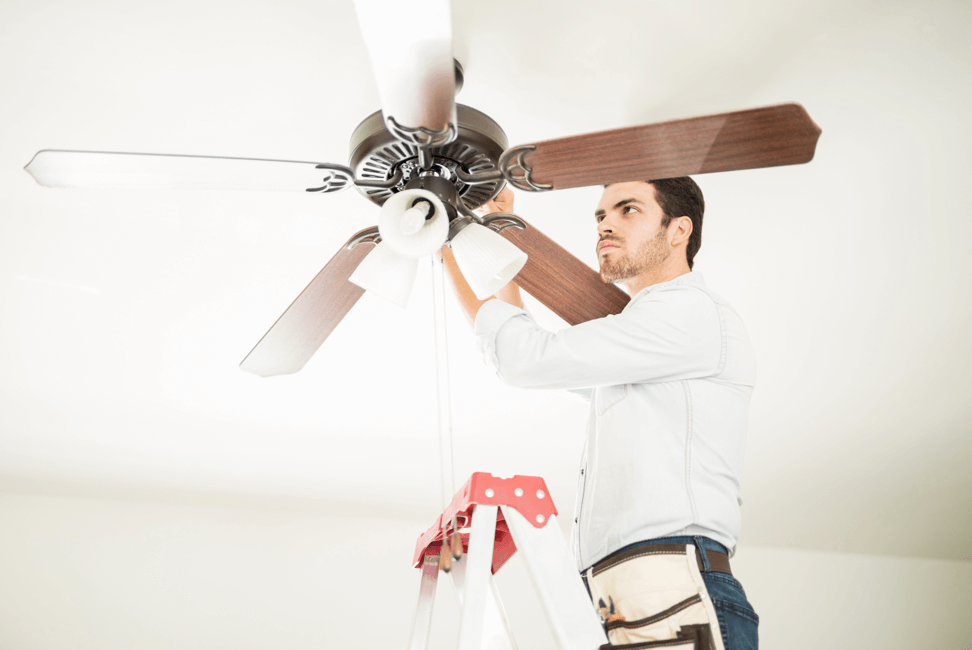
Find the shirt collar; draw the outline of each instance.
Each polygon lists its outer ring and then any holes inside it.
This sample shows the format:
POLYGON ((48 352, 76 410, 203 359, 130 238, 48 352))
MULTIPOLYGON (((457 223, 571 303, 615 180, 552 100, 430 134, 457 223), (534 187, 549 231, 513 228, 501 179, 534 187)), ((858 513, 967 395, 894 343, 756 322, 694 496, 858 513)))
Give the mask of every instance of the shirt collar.
POLYGON ((676 286, 683 285, 705 286, 703 277, 700 272, 691 271, 669 281, 648 286, 631 298, 631 302, 642 295, 676 286))

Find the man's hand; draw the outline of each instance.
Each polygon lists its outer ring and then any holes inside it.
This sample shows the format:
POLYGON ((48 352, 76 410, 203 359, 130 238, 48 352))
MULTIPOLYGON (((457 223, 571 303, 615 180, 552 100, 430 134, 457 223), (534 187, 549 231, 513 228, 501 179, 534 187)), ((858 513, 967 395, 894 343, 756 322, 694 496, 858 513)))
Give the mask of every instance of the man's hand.
MULTIPOLYGON (((478 300, 459 270, 451 250, 448 246, 443 246, 442 251, 442 259, 454 290, 462 308, 470 324, 474 324, 480 307, 487 302, 478 300)), ((514 196, 509 187, 505 187, 495 198, 475 211, 480 214, 485 215, 500 212, 508 212, 512 213, 514 196)), ((496 293, 494 297, 520 308, 524 307, 518 286, 511 281, 496 293)))
POLYGON ((513 213, 513 208, 514 196, 512 190, 506 185, 503 190, 493 199, 476 210, 477 213, 483 216, 499 212, 513 213))

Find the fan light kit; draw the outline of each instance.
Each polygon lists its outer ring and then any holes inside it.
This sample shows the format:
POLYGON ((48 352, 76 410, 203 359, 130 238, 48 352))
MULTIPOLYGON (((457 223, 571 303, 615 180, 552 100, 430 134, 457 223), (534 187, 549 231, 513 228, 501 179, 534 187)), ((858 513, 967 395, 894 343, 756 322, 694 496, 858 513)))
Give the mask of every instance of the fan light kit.
POLYGON ((527 261, 527 254, 488 228, 470 221, 452 238, 452 247, 457 264, 478 299, 483 300, 494 294, 514 278, 527 261))
POLYGON ((474 211, 496 196, 506 184, 531 192, 804 163, 812 159, 821 131, 800 104, 787 104, 630 127, 510 147, 501 127, 484 113, 453 101, 463 82, 463 69, 452 57, 451 14, 449 0, 416 0, 408 3, 379 0, 355 0, 355 7, 376 78, 382 110, 367 117, 352 133, 348 166, 339 164, 216 157, 51 150, 39 151, 25 169, 45 187, 266 190, 331 193, 353 186, 381 209, 378 225, 353 235, 280 317, 240 365, 242 369, 265 377, 299 371, 367 289, 404 307, 412 290, 419 258, 435 252, 446 242, 452 247, 458 265, 478 298, 485 299, 512 280, 572 325, 621 311, 628 300, 627 295, 522 219, 509 213, 479 217, 474 211))

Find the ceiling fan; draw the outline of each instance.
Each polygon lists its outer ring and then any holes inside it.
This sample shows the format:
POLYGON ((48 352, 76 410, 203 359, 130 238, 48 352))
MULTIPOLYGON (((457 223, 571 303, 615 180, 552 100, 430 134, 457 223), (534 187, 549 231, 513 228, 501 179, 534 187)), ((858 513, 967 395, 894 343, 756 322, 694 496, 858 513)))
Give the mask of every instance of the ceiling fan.
POLYGON ((629 296, 519 217, 507 213, 479 217, 473 210, 494 198, 507 183, 520 190, 539 192, 602 184, 804 163, 812 160, 821 131, 800 104, 785 104, 611 130, 510 147, 502 128, 484 113, 453 101, 463 82, 463 70, 452 54, 450 0, 355 0, 357 15, 376 78, 382 110, 365 118, 351 136, 349 165, 235 158, 54 150, 40 150, 25 168, 42 186, 88 188, 241 189, 331 193, 353 186, 382 209, 378 226, 355 233, 300 294, 240 364, 242 369, 263 376, 294 373, 301 369, 368 288, 403 304, 411 290, 418 258, 450 243, 461 269, 478 295, 485 298, 511 279, 571 325, 621 311, 629 296))

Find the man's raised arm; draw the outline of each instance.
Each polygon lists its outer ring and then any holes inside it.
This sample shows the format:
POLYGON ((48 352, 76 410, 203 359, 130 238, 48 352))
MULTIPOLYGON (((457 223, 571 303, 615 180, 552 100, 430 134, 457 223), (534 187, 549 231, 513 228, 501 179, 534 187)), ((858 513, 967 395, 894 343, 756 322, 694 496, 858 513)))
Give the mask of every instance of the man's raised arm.
MULTIPOLYGON (((494 296, 482 301, 478 299, 461 273, 457 265, 451 249, 447 246, 442 246, 443 261, 448 277, 462 309, 471 325, 475 323, 476 316, 482 305, 489 300, 496 298, 520 308, 524 306, 519 288, 515 283, 511 282, 498 291, 494 296)), ((485 205, 483 214, 489 214, 497 212, 512 212, 513 206, 513 193, 507 186, 496 198, 485 205)))

